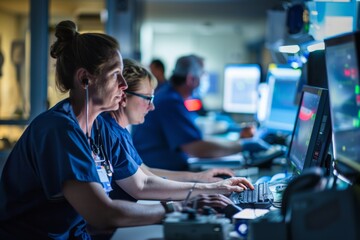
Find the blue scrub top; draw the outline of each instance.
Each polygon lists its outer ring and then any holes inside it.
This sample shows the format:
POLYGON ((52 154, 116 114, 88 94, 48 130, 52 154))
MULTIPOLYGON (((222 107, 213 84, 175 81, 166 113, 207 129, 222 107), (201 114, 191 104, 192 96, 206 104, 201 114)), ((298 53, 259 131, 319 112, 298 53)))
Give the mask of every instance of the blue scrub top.
MULTIPOLYGON (((143 162, 133 145, 132 138, 129 132, 126 128, 122 128, 109 113, 105 113, 101 115, 105 120, 109 127, 118 138, 120 142, 121 151, 125 152, 128 154, 126 159, 129 163, 129 167, 133 168, 135 166, 140 166, 143 162)), ((111 183, 113 190, 108 195, 113 199, 120 199, 132 201, 138 201, 126 192, 113 181, 111 183)), ((133 172, 133 169, 128 170, 133 172)), ((122 177, 129 177, 127 175, 122 177)))
POLYGON ((134 126, 132 132, 133 141, 136 148, 145 164, 150 167, 172 170, 188 170, 188 165, 187 163, 188 155, 179 149, 181 145, 202 139, 202 134, 200 130, 195 124, 196 113, 188 111, 184 104, 184 100, 178 92, 173 88, 171 84, 166 84, 157 92, 154 100, 155 110, 148 113, 143 124, 134 126))
MULTIPOLYGON (((86 223, 64 197, 62 191, 62 187, 65 181, 74 180, 85 182, 100 182, 87 138, 79 126, 68 99, 62 101, 49 110, 36 117, 26 129, 14 147, 5 164, 0 182, 0 239, 26 239, 30 237, 36 239, 90 239, 85 227, 86 223)), ((114 170, 113 179, 119 179, 126 175, 134 174, 127 169, 123 170, 123 166, 128 166, 128 162, 122 160, 127 158, 126 153, 120 151, 118 139, 112 135, 110 131, 104 127, 103 119, 98 116, 99 129, 102 139, 102 143, 105 153, 112 163, 114 170)), ((97 135, 93 127, 92 137, 97 135)))

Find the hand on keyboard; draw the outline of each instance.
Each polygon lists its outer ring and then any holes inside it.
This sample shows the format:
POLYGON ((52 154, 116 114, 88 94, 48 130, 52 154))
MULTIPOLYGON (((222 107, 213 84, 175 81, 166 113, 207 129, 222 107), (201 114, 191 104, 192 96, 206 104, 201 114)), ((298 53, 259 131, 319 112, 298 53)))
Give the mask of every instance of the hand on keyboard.
POLYGON ((260 208, 264 209, 269 208, 272 206, 273 196, 268 185, 269 184, 265 182, 253 186, 256 188, 253 190, 249 189, 239 193, 231 193, 230 198, 234 203, 242 208, 260 208))
POLYGON ((197 211, 201 213, 205 214, 204 211, 209 209, 210 208, 214 210, 218 213, 224 213, 227 218, 231 218, 233 215, 242 210, 239 206, 235 205, 229 198, 221 194, 201 194, 197 196, 192 198, 188 201, 186 208, 187 207, 192 208, 196 207, 197 211))

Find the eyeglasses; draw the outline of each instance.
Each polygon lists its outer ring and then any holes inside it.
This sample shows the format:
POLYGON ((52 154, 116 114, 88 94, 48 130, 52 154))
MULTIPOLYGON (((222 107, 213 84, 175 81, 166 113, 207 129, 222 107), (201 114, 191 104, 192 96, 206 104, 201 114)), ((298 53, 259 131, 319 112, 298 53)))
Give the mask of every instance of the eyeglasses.
POLYGON ((129 91, 125 91, 125 93, 139 97, 144 99, 147 100, 149 105, 152 103, 153 103, 154 97, 154 95, 148 96, 141 94, 129 91))

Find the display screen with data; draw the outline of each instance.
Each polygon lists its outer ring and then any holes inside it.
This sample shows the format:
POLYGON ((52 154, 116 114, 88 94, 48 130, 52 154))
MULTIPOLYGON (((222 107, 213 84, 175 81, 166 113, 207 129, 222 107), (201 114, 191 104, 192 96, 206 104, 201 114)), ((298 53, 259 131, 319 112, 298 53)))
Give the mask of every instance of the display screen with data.
POLYGON ((267 75, 268 93, 268 98, 266 110, 266 116, 263 125, 267 128, 271 130, 275 130, 286 131, 291 132, 293 129, 297 112, 298 107, 295 101, 296 94, 297 88, 297 84, 300 78, 301 74, 301 70, 292 68, 290 65, 282 65, 270 64, 267 75))
POLYGON ((223 111, 231 113, 239 113, 252 114, 256 113, 257 109, 258 97, 258 86, 261 79, 261 70, 260 65, 256 64, 230 64, 225 66, 224 75, 223 107, 223 111))
POLYGON ((340 161, 359 173, 360 171, 360 149, 359 145, 360 141, 360 95, 359 72, 359 55, 358 51, 359 33, 355 32, 338 36, 325 41, 326 47, 326 59, 331 113, 332 118, 333 138, 334 157, 336 161, 340 161))

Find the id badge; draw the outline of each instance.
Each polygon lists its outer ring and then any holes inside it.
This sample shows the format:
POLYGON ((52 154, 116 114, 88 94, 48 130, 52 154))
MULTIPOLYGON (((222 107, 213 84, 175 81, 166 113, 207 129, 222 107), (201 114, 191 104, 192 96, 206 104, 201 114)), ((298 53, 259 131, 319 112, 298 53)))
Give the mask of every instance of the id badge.
POLYGON ((110 183, 109 178, 104 167, 102 166, 97 166, 97 172, 100 180, 104 189, 107 194, 111 191, 113 190, 110 183))

